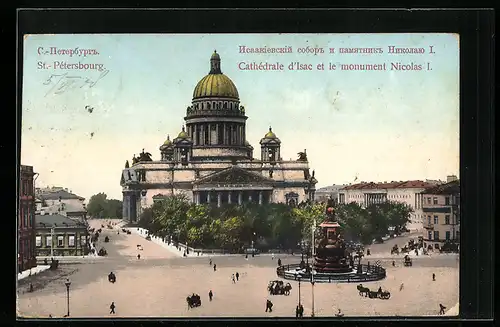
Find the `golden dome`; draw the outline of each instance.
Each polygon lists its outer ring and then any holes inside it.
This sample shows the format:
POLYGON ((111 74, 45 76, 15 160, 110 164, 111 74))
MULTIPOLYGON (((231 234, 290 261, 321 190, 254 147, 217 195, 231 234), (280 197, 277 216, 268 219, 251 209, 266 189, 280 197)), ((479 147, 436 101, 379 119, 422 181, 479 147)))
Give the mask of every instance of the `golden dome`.
POLYGON ((269 127, 269 131, 265 134, 264 138, 272 139, 276 139, 277 137, 275 133, 271 131, 273 130, 271 129, 273 128, 269 127))
POLYGON ((210 59, 210 65, 211 69, 208 75, 207 75, 200 80, 196 86, 193 93, 193 99, 197 98, 208 97, 226 97, 235 98, 239 99, 239 95, 236 87, 229 77, 228 77, 221 72, 220 65, 220 57, 215 50, 210 59))
POLYGON ((172 145, 172 141, 170 139, 169 135, 167 135, 167 138, 163 144, 164 145, 172 145))

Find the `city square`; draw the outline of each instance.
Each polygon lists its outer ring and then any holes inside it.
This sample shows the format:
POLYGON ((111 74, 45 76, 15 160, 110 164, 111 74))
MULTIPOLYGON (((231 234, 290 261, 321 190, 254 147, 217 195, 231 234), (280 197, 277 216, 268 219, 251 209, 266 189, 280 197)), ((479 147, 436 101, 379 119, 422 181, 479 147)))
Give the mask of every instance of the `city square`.
MULTIPOLYGON (((434 84, 410 71, 397 83, 398 72, 366 71, 363 76, 340 69, 337 77, 314 70, 301 77, 299 71, 251 75, 240 68, 238 60, 260 60, 258 54, 236 54, 229 44, 264 44, 270 40, 264 35, 143 35, 139 37, 83 34, 66 39, 61 35, 25 39, 25 65, 30 68, 52 59, 45 50, 59 42, 95 44, 96 71, 74 78, 92 82, 77 88, 58 72, 60 64, 27 74, 23 86, 23 142, 19 184, 17 259, 18 283, 18 317, 66 318, 205 317, 386 317, 457 315, 459 298, 460 197, 458 137, 458 45, 455 38, 446 35, 422 36, 421 44, 448 44, 434 57, 436 70, 426 72, 434 84), (421 123, 423 116, 446 125, 444 129, 421 123), (169 52, 180 45, 192 50, 182 56, 169 52), (85 104, 76 114, 63 108, 77 108, 85 98, 85 104), (154 44, 157 51, 143 50, 142 44, 154 44), (436 120, 436 97, 439 101, 440 120, 436 120), (40 124, 53 118, 60 125, 40 124), (117 53, 115 41, 125 50, 117 53), (28 110, 34 102, 40 110, 28 110), (39 85, 47 86, 42 96, 39 85), (144 75, 143 65, 152 71, 144 75), (123 56, 135 50, 136 56, 123 56), (122 83, 139 79, 140 83, 122 83)), ((393 38, 353 35, 306 36, 304 40, 292 35, 278 34, 281 44, 291 44, 286 61, 303 62, 303 41, 320 44, 351 42, 393 47, 393 38)), ((416 43, 414 38, 401 34, 399 43, 416 43)), ((394 57, 380 54, 378 66, 394 57)))
MULTIPOLYGON (((86 263, 63 265, 57 273, 49 277, 50 281, 40 289, 36 289, 37 280, 44 280, 44 275, 33 276, 19 282, 18 308, 20 316, 61 317, 67 313, 67 293, 64 283, 68 277, 70 281, 70 317, 276 317, 293 317, 298 300, 298 282, 290 281, 293 288, 290 295, 269 295, 267 288, 268 281, 276 280, 276 261, 279 257, 284 264, 300 262, 300 256, 282 255, 276 254, 274 259, 267 255, 246 258, 242 256, 218 256, 210 257, 217 266, 217 271, 213 271, 207 256, 183 258, 133 233, 129 235, 112 230, 103 229, 102 236, 109 236, 110 242, 105 244, 108 254, 106 258, 86 263), (200 294, 203 304, 199 308, 188 309, 185 298, 193 293, 200 294), (265 299, 270 299, 274 304, 272 313, 265 313, 265 299), (117 283, 111 284, 106 277, 111 271, 117 276, 117 283), (34 293, 24 292, 30 282, 36 285, 34 293), (235 284, 231 280, 231 275, 238 272, 241 277, 235 284), (111 301, 116 304, 116 314, 109 314, 111 301), (214 295, 213 301, 208 301, 208 293, 211 289, 214 295), (137 244, 142 245, 143 251, 137 251, 137 244), (137 259, 138 252, 142 258, 137 259)), ((356 284, 316 283, 314 287, 314 299, 315 317, 332 316, 340 309, 345 316, 407 316, 438 315, 440 303, 451 309, 458 301, 458 261, 456 255, 438 255, 415 258, 413 267, 403 267, 401 257, 393 258, 389 255, 384 259, 382 254, 387 252, 394 242, 405 242, 402 238, 371 247, 374 256, 387 270, 387 279, 363 285, 375 289, 380 286, 392 293, 390 300, 372 299, 359 296, 356 284), (396 260, 396 267, 392 267, 392 260, 396 260), (432 281, 433 272, 436 276, 436 281, 432 281), (404 288, 399 290, 402 283, 404 288)), ((305 308, 304 315, 310 316, 312 305, 312 291, 310 282, 301 282, 301 302, 305 308)), ((91 219, 91 225, 99 228, 101 221, 91 219)), ((105 245, 100 239, 98 247, 105 245)))

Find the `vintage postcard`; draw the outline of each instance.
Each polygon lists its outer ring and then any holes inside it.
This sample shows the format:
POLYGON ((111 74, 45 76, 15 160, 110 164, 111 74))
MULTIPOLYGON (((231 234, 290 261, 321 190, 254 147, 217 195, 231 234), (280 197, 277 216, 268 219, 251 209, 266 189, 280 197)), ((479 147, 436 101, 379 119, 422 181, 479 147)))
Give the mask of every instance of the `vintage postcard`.
POLYGON ((18 227, 17 317, 57 318, 172 317, 302 317, 458 316, 459 292, 460 204, 459 154, 459 34, 78 34, 24 35, 23 48, 21 161, 18 227))

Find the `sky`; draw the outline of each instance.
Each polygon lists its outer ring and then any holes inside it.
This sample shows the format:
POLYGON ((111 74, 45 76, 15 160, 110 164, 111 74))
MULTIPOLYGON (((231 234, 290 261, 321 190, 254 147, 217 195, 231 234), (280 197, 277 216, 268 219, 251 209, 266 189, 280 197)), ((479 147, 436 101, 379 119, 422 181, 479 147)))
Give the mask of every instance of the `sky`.
POLYGON ((283 159, 297 159, 297 153, 306 149, 310 165, 318 181, 317 187, 365 181, 445 179, 447 175, 459 175, 459 43, 457 34, 142 34, 27 35, 24 39, 21 151, 21 164, 33 166, 38 173, 37 186, 62 186, 87 199, 100 191, 112 198, 121 199, 120 175, 126 161, 144 149, 153 154, 153 160, 160 160, 159 147, 169 134, 172 139, 181 131, 187 106, 191 105, 193 91, 196 85, 210 70, 209 58, 215 49, 221 58, 221 69, 236 85, 247 116, 247 139, 254 147, 254 157, 260 158, 259 141, 271 126, 282 142, 281 151, 283 159), (253 63, 283 63, 284 71, 258 71, 241 69, 242 64, 253 63), (339 69, 339 64, 385 64, 386 70, 355 71, 339 69), (241 53, 241 46, 252 48, 291 47, 292 53, 241 53), (381 48, 384 53, 339 53, 339 48, 369 48, 381 48), (425 48, 425 53, 389 54, 389 46, 404 48, 425 48), (391 70, 391 62, 412 66, 421 65, 421 70, 391 70), (313 70, 288 70, 288 65, 293 62, 312 65, 313 70), (315 54, 301 51, 307 47, 325 50, 315 54), (336 70, 328 70, 329 63, 338 65, 336 70), (326 69, 318 70, 317 65, 322 63, 326 69), (78 49, 73 54, 67 49, 78 49))

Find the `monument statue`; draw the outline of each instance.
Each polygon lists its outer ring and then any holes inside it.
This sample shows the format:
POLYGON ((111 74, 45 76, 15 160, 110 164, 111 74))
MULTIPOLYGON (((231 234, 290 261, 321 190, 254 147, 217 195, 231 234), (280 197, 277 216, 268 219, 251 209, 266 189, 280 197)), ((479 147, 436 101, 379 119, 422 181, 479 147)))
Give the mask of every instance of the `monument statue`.
POLYGON ((145 152, 143 148, 142 153, 140 153, 140 156, 138 162, 148 161, 152 161, 151 155, 152 156, 149 152, 145 152))
POLYGON ((297 153, 299 157, 297 160, 298 161, 305 161, 309 160, 307 158, 306 148, 304 151, 305 152, 301 152, 297 153))
POLYGON ((134 165, 139 162, 139 158, 136 157, 134 153, 134 155, 132 159, 132 165, 134 165))

